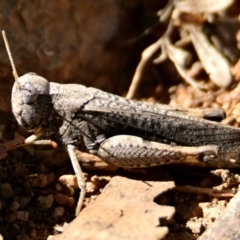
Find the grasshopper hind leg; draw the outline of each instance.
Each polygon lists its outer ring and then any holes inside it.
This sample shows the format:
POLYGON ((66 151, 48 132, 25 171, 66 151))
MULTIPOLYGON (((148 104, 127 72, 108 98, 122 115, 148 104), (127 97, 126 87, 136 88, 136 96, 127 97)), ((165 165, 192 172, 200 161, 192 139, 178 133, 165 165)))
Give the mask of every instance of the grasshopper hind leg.
POLYGON ((190 147, 186 146, 174 146, 166 144, 155 142, 150 141, 146 141, 139 137, 127 135, 119 135, 107 139, 101 144, 98 150, 98 154, 101 158, 107 162, 111 163, 113 165, 125 168, 144 168, 162 165, 172 163, 179 163, 200 165, 205 166, 207 161, 214 165, 218 155, 218 146, 213 145, 199 146, 190 147))

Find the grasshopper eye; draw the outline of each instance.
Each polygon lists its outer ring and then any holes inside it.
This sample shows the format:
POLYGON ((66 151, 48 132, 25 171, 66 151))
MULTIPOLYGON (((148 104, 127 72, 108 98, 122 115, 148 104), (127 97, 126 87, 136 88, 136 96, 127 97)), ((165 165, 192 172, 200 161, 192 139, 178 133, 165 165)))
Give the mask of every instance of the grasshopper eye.
POLYGON ((37 100, 38 94, 39 94, 37 88, 36 90, 35 86, 30 83, 26 83, 23 87, 22 85, 23 90, 22 88, 22 99, 25 104, 30 104, 37 100))
POLYGON ((18 81, 17 81, 20 86, 20 87, 18 90, 20 93, 24 104, 33 104, 37 99, 39 95, 48 95, 49 91, 49 82, 45 79, 41 77, 34 73, 28 73, 18 78, 18 81))

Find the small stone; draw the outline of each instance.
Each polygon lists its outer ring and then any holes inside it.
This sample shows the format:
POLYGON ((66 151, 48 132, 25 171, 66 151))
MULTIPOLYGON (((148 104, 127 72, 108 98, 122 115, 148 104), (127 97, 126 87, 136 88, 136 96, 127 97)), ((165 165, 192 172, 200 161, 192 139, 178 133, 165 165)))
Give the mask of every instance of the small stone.
POLYGON ((43 188, 47 186, 48 182, 47 175, 41 174, 38 175, 36 174, 32 175, 29 175, 27 182, 28 181, 29 186, 34 187, 38 187, 43 188))
POLYGON ((62 217, 64 215, 65 211, 63 207, 56 207, 53 212, 53 218, 57 219, 58 218, 62 217))
POLYGON ((29 213, 26 211, 17 211, 16 214, 17 219, 23 221, 24 222, 28 222, 29 220, 29 213))
POLYGON ((5 215, 5 219, 7 223, 13 223, 16 219, 16 215, 13 213, 9 213, 5 215))
POLYGON ((65 186, 70 187, 74 187, 72 188, 78 189, 78 185, 76 175, 61 175, 63 176, 59 177, 59 182, 65 186))
POLYGON ((70 197, 66 195, 59 193, 60 194, 55 194, 54 197, 55 202, 59 204, 60 205, 66 206, 69 207, 73 207, 75 203, 75 201, 73 197, 70 197))
POLYGON ((46 210, 52 207, 54 200, 53 194, 51 194, 47 196, 42 196, 38 197, 37 201, 37 205, 40 211, 41 210, 46 210))
POLYGON ((12 198, 15 194, 10 184, 8 183, 2 183, 0 187, 1 195, 4 199, 8 199, 12 198))
POLYGON ((62 187, 58 182, 55 186, 56 190, 60 192, 61 190, 62 192, 62 187))
POLYGON ((20 207, 20 205, 18 201, 14 201, 11 205, 10 209, 13 211, 17 211, 20 207))
POLYGON ((54 226, 54 230, 58 233, 63 233, 64 229, 63 225, 58 225, 58 224, 54 226))
POLYGON ((89 193, 93 193, 98 190, 98 187, 96 186, 97 185, 91 182, 87 182, 86 185, 86 192, 89 193))

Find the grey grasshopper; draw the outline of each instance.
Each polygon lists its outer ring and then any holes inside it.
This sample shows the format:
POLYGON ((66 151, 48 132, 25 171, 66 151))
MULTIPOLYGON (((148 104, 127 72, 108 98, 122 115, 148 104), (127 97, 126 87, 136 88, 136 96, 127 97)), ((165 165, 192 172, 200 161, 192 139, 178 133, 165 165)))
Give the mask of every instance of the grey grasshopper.
POLYGON ((172 163, 192 163, 217 167, 235 167, 240 166, 240 132, 238 128, 225 125, 201 118, 209 118, 223 115, 223 111, 216 109, 185 111, 181 109, 172 108, 166 105, 155 105, 131 100, 93 88, 88 88, 82 85, 74 84, 61 84, 50 82, 44 78, 33 73, 28 73, 18 78, 12 59, 10 54, 14 75, 16 80, 12 90, 12 110, 19 124, 35 134, 26 139, 25 143, 34 143, 41 136, 57 139, 66 146, 76 174, 81 191, 76 213, 80 211, 85 193, 85 184, 82 171, 76 157, 75 151, 83 142, 89 152, 98 156, 107 162, 120 167, 129 168, 143 168, 172 163))

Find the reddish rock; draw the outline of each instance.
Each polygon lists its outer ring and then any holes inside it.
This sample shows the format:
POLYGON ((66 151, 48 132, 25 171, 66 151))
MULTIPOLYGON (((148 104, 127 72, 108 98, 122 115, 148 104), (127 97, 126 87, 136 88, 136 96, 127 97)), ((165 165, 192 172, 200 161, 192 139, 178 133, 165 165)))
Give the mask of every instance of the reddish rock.
POLYGON ((75 203, 75 201, 73 197, 70 197, 66 195, 59 193, 60 194, 55 194, 54 197, 55 202, 59 204, 60 205, 66 206, 69 207, 73 207, 75 203))

